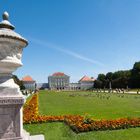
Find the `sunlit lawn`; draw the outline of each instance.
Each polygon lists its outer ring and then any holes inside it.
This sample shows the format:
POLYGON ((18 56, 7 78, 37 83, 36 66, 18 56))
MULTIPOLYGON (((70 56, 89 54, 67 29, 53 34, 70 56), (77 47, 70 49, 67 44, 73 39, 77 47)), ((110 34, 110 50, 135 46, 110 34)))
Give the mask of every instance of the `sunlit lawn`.
POLYGON ((24 128, 33 135, 38 134, 44 134, 46 139, 47 140, 139 140, 140 138, 140 128, 135 128, 120 130, 106 131, 88 132, 77 134, 72 131, 69 127, 62 123, 58 123, 54 122, 56 123, 49 123, 37 124, 25 125, 24 128))
POLYGON ((52 92, 42 91, 39 96, 39 106, 40 114, 57 115, 74 114, 78 114, 83 115, 88 113, 90 115, 94 118, 98 119, 101 118, 106 119, 104 118, 109 118, 130 117, 139 117, 140 115, 140 96, 138 95, 125 95, 122 97, 123 95, 122 94, 116 95, 118 94, 106 94, 100 93, 98 94, 102 94, 102 98, 94 94, 96 93, 91 93, 91 95, 87 96, 86 95, 90 93, 90 92, 52 92), (69 95, 73 95, 74 94, 75 94, 79 95, 74 97, 69 95), (110 97, 108 100, 107 97, 110 96, 110 97))
MULTIPOLYGON (((40 114, 55 115, 77 114, 83 115, 87 114, 91 117, 96 119, 107 118, 105 119, 110 119, 124 117, 139 117, 140 115, 140 96, 138 95, 123 95, 111 94, 106 94, 100 93, 103 95, 99 97, 97 93, 87 92, 57 92, 41 91, 39 95, 39 108, 40 114), (106 98, 110 96, 109 100, 106 98), (72 96, 72 95, 76 95, 77 96, 72 96)), ((122 130, 107 131, 89 132, 80 134, 76 134, 72 131, 69 128, 69 127, 62 123, 56 123, 50 123, 36 124, 26 125, 24 126, 27 131, 28 131, 32 134, 44 134, 46 138, 46 140, 111 140, 109 139, 116 140, 139 140, 140 138, 140 128, 134 128, 122 130)))

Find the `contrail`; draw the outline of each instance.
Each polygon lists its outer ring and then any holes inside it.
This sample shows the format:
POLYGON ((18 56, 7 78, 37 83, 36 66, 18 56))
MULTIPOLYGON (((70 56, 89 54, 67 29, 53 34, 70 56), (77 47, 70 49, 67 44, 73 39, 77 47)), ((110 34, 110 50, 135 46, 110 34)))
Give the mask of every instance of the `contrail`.
POLYGON ((92 59, 84 56, 78 53, 76 53, 72 51, 65 49, 62 48, 62 47, 49 43, 45 41, 40 40, 32 38, 30 38, 30 41, 34 43, 39 45, 43 46, 47 47, 46 46, 53 49, 58 50, 60 52, 64 52, 62 53, 68 54, 68 55, 81 60, 88 62, 92 64, 95 64, 99 66, 106 66, 104 64, 98 61, 92 59))

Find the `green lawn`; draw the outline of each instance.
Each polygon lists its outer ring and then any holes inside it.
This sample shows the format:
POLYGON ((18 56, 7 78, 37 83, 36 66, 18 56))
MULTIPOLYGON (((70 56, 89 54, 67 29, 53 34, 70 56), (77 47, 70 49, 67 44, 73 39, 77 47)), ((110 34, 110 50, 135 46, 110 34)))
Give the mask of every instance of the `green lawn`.
POLYGON ((135 128, 120 130, 107 131, 89 132, 77 134, 75 133, 71 130, 67 126, 62 123, 43 123, 41 124, 36 124, 24 125, 24 128, 33 135, 38 134, 44 134, 46 139, 47 140, 139 140, 140 138, 140 128, 135 128))
POLYGON ((39 108, 40 114, 57 115, 74 114, 78 114, 83 115, 86 113, 90 114, 92 117, 97 119, 101 118, 105 119, 105 118, 109 119, 123 117, 139 117, 140 115, 140 96, 138 95, 124 95, 125 96, 124 97, 120 97, 120 96, 124 96, 122 94, 121 95, 113 94, 106 94, 100 93, 104 98, 99 97, 93 93, 91 91, 91 95, 88 97, 85 95, 90 94, 90 92, 53 92, 41 91, 39 97, 39 108), (78 95, 74 97, 69 96, 73 94, 78 95), (109 99, 105 99, 109 96, 111 97, 109 99))
MULTIPOLYGON (((92 117, 96 119, 101 118, 108 118, 133 117, 139 117, 140 115, 140 96, 138 95, 132 95, 102 94, 100 97, 97 93, 83 92, 55 92, 41 91, 39 95, 39 108, 40 114, 55 115, 77 114, 83 115, 86 113, 90 114, 92 117), (106 98, 110 96, 109 100, 106 98)), ((78 134, 75 134, 72 130, 68 129, 70 128, 63 123, 54 122, 56 123, 48 123, 36 124, 24 125, 25 129, 32 134, 44 134, 46 139, 47 140, 111 140, 109 139, 116 140, 139 140, 140 138, 140 128, 134 128, 122 130, 106 131, 90 132, 78 134)))

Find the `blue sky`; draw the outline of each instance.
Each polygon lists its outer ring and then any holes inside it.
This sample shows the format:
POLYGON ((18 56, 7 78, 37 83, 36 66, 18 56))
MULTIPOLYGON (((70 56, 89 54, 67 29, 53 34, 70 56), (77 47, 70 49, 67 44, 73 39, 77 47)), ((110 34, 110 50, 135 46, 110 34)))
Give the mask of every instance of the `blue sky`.
POLYGON ((15 31, 19 33, 29 41, 29 45, 24 49, 22 61, 24 65, 15 72, 20 78, 26 75, 31 75, 38 82, 47 82, 47 76, 58 71, 63 72, 71 76, 71 81, 76 82, 84 75, 92 76, 96 78, 99 73, 106 73, 112 71, 131 69, 134 63, 140 60, 140 0, 26 0, 22 1, 16 0, 1 0, 0 5, 0 11, 1 15, 4 11, 8 11, 10 15, 10 22, 16 27, 15 31))

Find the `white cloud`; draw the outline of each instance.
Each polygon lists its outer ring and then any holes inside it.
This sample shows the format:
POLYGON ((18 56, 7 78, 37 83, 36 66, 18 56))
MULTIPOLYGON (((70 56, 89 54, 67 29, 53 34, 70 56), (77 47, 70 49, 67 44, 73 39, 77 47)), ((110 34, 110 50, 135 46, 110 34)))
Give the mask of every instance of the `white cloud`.
POLYGON ((45 41, 32 38, 30 38, 30 41, 39 45, 51 48, 56 50, 60 52, 62 52, 69 55, 70 56, 75 58, 81 60, 88 62, 92 64, 95 64, 99 66, 106 66, 104 64, 98 61, 84 56, 78 53, 68 50, 56 45, 49 43, 45 41))

